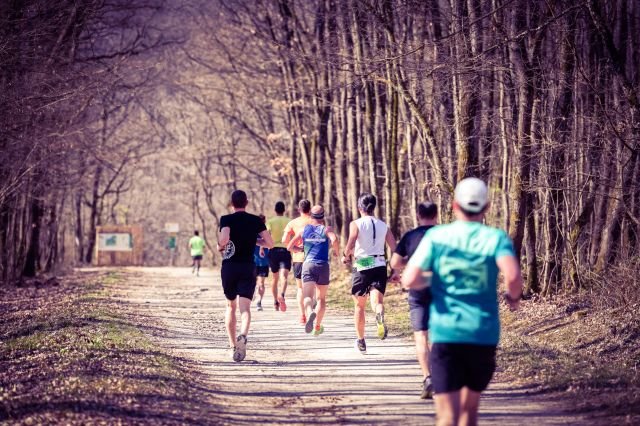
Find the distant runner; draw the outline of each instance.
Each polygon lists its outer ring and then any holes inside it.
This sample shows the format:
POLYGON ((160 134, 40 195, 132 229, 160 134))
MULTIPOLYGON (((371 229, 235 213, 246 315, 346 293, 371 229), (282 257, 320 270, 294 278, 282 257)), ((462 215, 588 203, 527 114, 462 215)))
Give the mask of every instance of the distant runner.
MULTIPOLYGON (((346 264, 350 263, 352 254, 355 258, 353 263, 352 282, 352 294, 355 304, 355 324, 357 336, 356 347, 362 354, 366 353, 365 330, 366 295, 370 295, 371 306, 376 315, 377 331, 379 339, 385 339, 387 335, 387 329, 384 319, 384 308, 383 304, 387 281, 387 271, 385 253, 385 242, 393 252, 397 246, 393 235, 386 224, 373 216, 377 201, 374 195, 366 193, 360 196, 358 200, 358 209, 361 217, 351 222, 349 226, 349 237, 342 260, 346 264)), ((398 275, 394 272, 391 279, 396 279, 398 275)))
POLYGON ((496 296, 498 273, 502 272, 507 290, 504 297, 511 309, 517 309, 522 292, 522 279, 518 260, 515 255, 512 243, 506 232, 481 224, 489 204, 487 186, 478 178, 467 178, 459 182, 454 193, 453 209, 457 220, 450 224, 437 226, 429 230, 408 263, 402 278, 403 287, 410 289, 419 289, 428 285, 423 278, 423 272, 432 271, 430 284, 433 298, 430 313, 431 367, 434 391, 434 399, 438 425, 476 424, 481 392, 488 386, 495 369, 495 356, 500 330, 498 303, 496 296))
POLYGON ((278 201, 275 205, 275 210, 276 216, 269 219, 266 223, 267 228, 274 242, 274 246, 269 255, 269 263, 271 271, 273 275, 272 288, 272 293, 274 301, 274 306, 276 310, 286 311, 287 307, 285 298, 287 286, 287 280, 292 261, 291 253, 286 249, 286 245, 282 241, 284 230, 287 225, 290 221, 289 217, 284 216, 285 209, 285 205, 282 201, 278 201), (282 285, 282 292, 278 295, 278 287, 280 271, 282 271, 283 284, 282 285))
POLYGON ((231 196, 231 200, 234 213, 221 216, 217 247, 222 254, 223 258, 221 273, 222 284, 227 303, 227 307, 225 315, 225 323, 230 344, 233 349, 233 360, 240 363, 246 355, 247 336, 249 331, 251 317, 250 306, 254 295, 256 284, 255 266, 253 256, 256 244, 266 248, 273 248, 273 242, 270 235, 261 219, 257 216, 250 214, 245 211, 248 201, 246 193, 240 190, 235 190, 231 196), (236 308, 239 304, 241 315, 241 326, 240 335, 236 337, 236 308))
POLYGON ((326 308, 326 296, 330 279, 329 247, 333 247, 335 257, 339 254, 338 238, 329 227, 325 226, 323 206, 317 205, 311 209, 311 223, 306 225, 288 244, 288 249, 293 252, 300 251, 299 243, 302 242, 304 247, 304 261, 302 267, 303 295, 303 301, 306 315, 308 319, 305 325, 305 333, 312 333, 316 336, 322 334, 324 330, 322 323, 326 308), (313 307, 314 294, 317 299, 317 307, 313 307))
POLYGON ((201 265, 201 261, 203 257, 203 250, 205 245, 205 241, 199 236, 199 231, 195 229, 194 235, 189 241, 188 245, 189 245, 190 252, 192 259, 192 274, 194 273, 199 277, 199 270, 201 265))
MULTIPOLYGON (((421 399, 433 398, 433 388, 429 365, 429 346, 428 342, 429 314, 431 299, 431 292, 429 287, 418 290, 413 289, 409 290, 408 300, 410 311, 410 318, 415 338, 417 356, 423 375, 421 399)), ((419 226, 403 235, 392 256, 390 264, 395 270, 401 270, 416 250, 426 231, 433 227, 437 222, 437 206, 431 202, 425 202, 418 205, 417 212, 419 226)))
MULTIPOLYGON (((263 311, 262 302, 265 291, 265 281, 268 276, 269 270, 269 261, 268 257, 269 249, 256 245, 254 252, 254 263, 256 264, 257 286, 258 294, 259 298, 256 305, 257 311, 263 311)), ((264 215, 260 214, 259 216, 263 223, 265 223, 266 219, 264 215)))
MULTIPOLYGON (((283 244, 288 244, 293 237, 302 231, 307 224, 311 223, 310 212, 311 208, 311 204, 309 200, 304 199, 299 201, 298 205, 299 217, 289 222, 285 228, 282 240, 283 244)), ((304 259, 304 254, 301 241, 298 246, 300 250, 292 252, 293 267, 293 271, 297 286, 297 299, 301 324, 306 324, 307 320, 303 303, 302 267, 304 259)))

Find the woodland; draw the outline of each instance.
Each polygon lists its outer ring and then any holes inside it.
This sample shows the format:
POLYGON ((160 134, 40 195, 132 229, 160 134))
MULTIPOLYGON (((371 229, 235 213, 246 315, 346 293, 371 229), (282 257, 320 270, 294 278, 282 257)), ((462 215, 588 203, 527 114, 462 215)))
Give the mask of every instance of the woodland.
POLYGON ((640 4, 632 0, 235 0, 59 0, 0 1, 0 281, 6 283, 93 262, 96 226, 104 224, 141 224, 145 230, 145 258, 148 265, 165 262, 163 222, 179 222, 185 236, 200 228, 211 248, 219 216, 228 212, 228 194, 237 187, 249 193, 252 211, 270 215, 274 201, 284 199, 292 214, 300 197, 324 205, 329 219, 343 237, 357 211, 356 197, 365 190, 379 196, 379 214, 398 236, 415 225, 415 204, 429 198, 440 205, 440 221, 449 221, 453 187, 463 177, 476 176, 488 181, 492 202, 486 223, 509 230, 525 272, 527 293, 545 297, 568 292, 604 290, 623 302, 637 297, 640 251, 640 4))

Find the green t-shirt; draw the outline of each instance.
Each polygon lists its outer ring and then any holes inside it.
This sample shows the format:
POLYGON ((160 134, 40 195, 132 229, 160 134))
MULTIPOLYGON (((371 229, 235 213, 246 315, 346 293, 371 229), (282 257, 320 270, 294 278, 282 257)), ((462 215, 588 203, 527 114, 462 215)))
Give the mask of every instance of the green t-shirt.
POLYGON ((203 251, 205 244, 204 240, 199 236, 193 236, 189 241, 189 245, 191 249, 191 256, 199 256, 203 255, 203 251))
POLYGON ((408 263, 427 271, 432 271, 431 288, 433 298, 430 309, 430 340, 435 343, 465 343, 489 345, 498 345, 500 329, 497 294, 497 281, 499 270, 495 260, 503 256, 515 256, 512 243, 505 231, 475 222, 457 221, 450 224, 433 227, 427 232, 408 263))
POLYGON ((284 233, 284 229, 291 220, 285 216, 275 216, 267 220, 266 225, 267 229, 271 235, 274 242, 274 247, 279 247, 286 248, 286 244, 282 243, 282 238, 284 233))

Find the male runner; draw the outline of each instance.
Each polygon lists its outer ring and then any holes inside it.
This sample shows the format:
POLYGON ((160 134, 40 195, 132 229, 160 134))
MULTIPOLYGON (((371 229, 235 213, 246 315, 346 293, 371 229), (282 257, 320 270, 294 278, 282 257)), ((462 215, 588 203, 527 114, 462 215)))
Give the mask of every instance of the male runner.
MULTIPOLYGON (((381 220, 373 216, 377 201, 375 196, 366 192, 358 198, 358 209, 361 217, 351 222, 349 226, 349 237, 342 260, 346 264, 350 263, 352 255, 354 255, 352 278, 352 294, 355 304, 354 318, 357 336, 356 347, 362 354, 366 354, 365 328, 366 295, 370 295, 371 308, 376 313, 377 333, 381 340, 387 337, 387 328, 384 322, 384 307, 383 303, 387 280, 387 270, 385 254, 385 242, 393 252, 396 247, 396 241, 388 226, 381 220)), ((394 271, 391 278, 396 279, 398 274, 394 271)))
POLYGON ((522 292, 522 279, 519 265, 510 239, 504 231, 483 225, 482 221, 489 204, 487 186, 478 178, 466 178, 459 182, 454 193, 453 209, 457 220, 450 224, 437 226, 429 230, 409 261, 402 278, 403 287, 410 289, 419 289, 426 285, 422 275, 426 271, 432 271, 430 284, 433 298, 430 311, 431 369, 433 379, 434 397, 438 425, 476 425, 480 394, 487 388, 495 369, 495 353, 499 338, 499 314, 496 294, 498 273, 502 271, 507 290, 504 297, 511 309, 517 309, 522 292))
POLYGON ((291 253, 287 251, 286 246, 282 241, 284 230, 290 219, 284 215, 285 209, 285 205, 282 201, 278 201, 275 205, 275 209, 276 216, 269 219, 266 224, 268 230, 274 242, 274 247, 269 254, 269 263, 271 271, 273 275, 272 288, 272 293, 274 302, 274 306, 276 310, 286 311, 287 307, 285 297, 287 285, 287 280, 291 265, 292 260, 291 253), (282 271, 283 284, 282 291, 278 296, 278 284, 280 275, 280 271, 282 271))
MULTIPOLYGON (((257 287, 259 298, 256 307, 257 311, 263 311, 262 302, 265 291, 265 281, 268 276, 269 268, 269 261, 268 257, 269 249, 256 245, 254 251, 254 261, 256 265, 257 287)), ((264 215, 260 214, 259 216, 263 223, 265 223, 266 219, 264 215)))
MULTIPOLYGON (((431 301, 431 293, 429 287, 418 290, 409 290, 408 300, 410 311, 410 318, 414 333, 418 360, 423 373, 423 378, 421 395, 422 399, 432 398, 433 390, 428 361, 429 357, 428 332, 429 312, 431 301)), ((391 258, 390 265, 397 270, 401 270, 415 251, 427 230, 437 224, 437 206, 431 202, 425 202, 418 205, 417 214, 419 226, 403 235, 391 258)))
MULTIPOLYGON (((285 228, 282 240, 283 243, 288 244, 292 238, 303 230, 305 226, 311 222, 310 216, 311 204, 309 200, 304 199, 299 201, 298 205, 299 217, 289 222, 285 228)), ((301 250, 292 252, 293 268, 293 272, 297 285, 297 299, 300 316, 300 324, 306 324, 307 320, 303 303, 302 265, 304 258, 304 254, 302 250, 302 245, 300 242, 298 246, 301 250)))
POLYGON ((324 328, 321 324, 326 310, 326 296, 330 279, 329 246, 333 247, 334 255, 338 257, 339 249, 337 236, 329 227, 325 226, 323 206, 317 205, 311 209, 311 223, 306 225, 288 244, 288 249, 293 252, 300 251, 299 242, 303 243, 304 260, 302 268, 303 294, 304 308, 309 320, 305 323, 305 332, 317 336, 323 333, 324 328), (313 300, 315 294, 317 299, 317 306, 313 308, 313 300))
POLYGON ((220 220, 217 248, 222 253, 223 259, 221 272, 222 284, 227 303, 227 307, 225 315, 225 323, 230 344, 233 348, 233 361, 240 362, 245 358, 246 354, 247 337, 251 318, 250 307, 256 285, 255 266, 253 258, 254 249, 256 244, 266 248, 273 248, 273 242, 270 235, 261 219, 257 216, 250 214, 245 211, 248 201, 246 193, 240 190, 235 190, 231 195, 231 201, 234 213, 222 216, 220 220), (236 337, 236 308, 239 304, 241 315, 241 326, 240 335, 236 337))
POLYGON ((199 270, 201 265, 201 261, 203 257, 203 251, 205 244, 204 240, 199 236, 199 230, 194 230, 194 236, 190 239, 188 244, 189 246, 193 264, 192 265, 192 274, 196 272, 196 276, 199 276, 199 270))

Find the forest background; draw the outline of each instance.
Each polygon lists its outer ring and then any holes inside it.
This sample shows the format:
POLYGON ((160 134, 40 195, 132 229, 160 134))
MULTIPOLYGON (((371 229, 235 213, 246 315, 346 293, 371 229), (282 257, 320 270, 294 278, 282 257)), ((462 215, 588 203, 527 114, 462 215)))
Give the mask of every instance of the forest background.
POLYGON ((487 223, 509 230, 525 271, 527 293, 544 296, 584 290, 606 295, 615 304, 637 300, 640 269, 640 4, 629 0, 540 1, 520 0, 397 0, 231 1, 93 0, 52 2, 33 0, 0 3, 0 106, 0 276, 5 284, 70 265, 91 264, 95 250, 95 228, 102 224, 142 224, 144 231, 146 265, 168 263, 164 222, 181 223, 181 262, 186 262, 186 240, 194 228, 202 230, 211 249, 219 216, 228 212, 228 194, 237 187, 248 191, 252 210, 270 215, 275 200, 286 200, 293 216, 295 202, 304 197, 324 205, 342 238, 355 214, 357 195, 368 190, 380 198, 379 214, 398 236, 415 225, 415 203, 431 198, 441 207, 441 221, 449 221, 452 190, 461 177, 477 176, 489 182, 492 204, 487 223))

